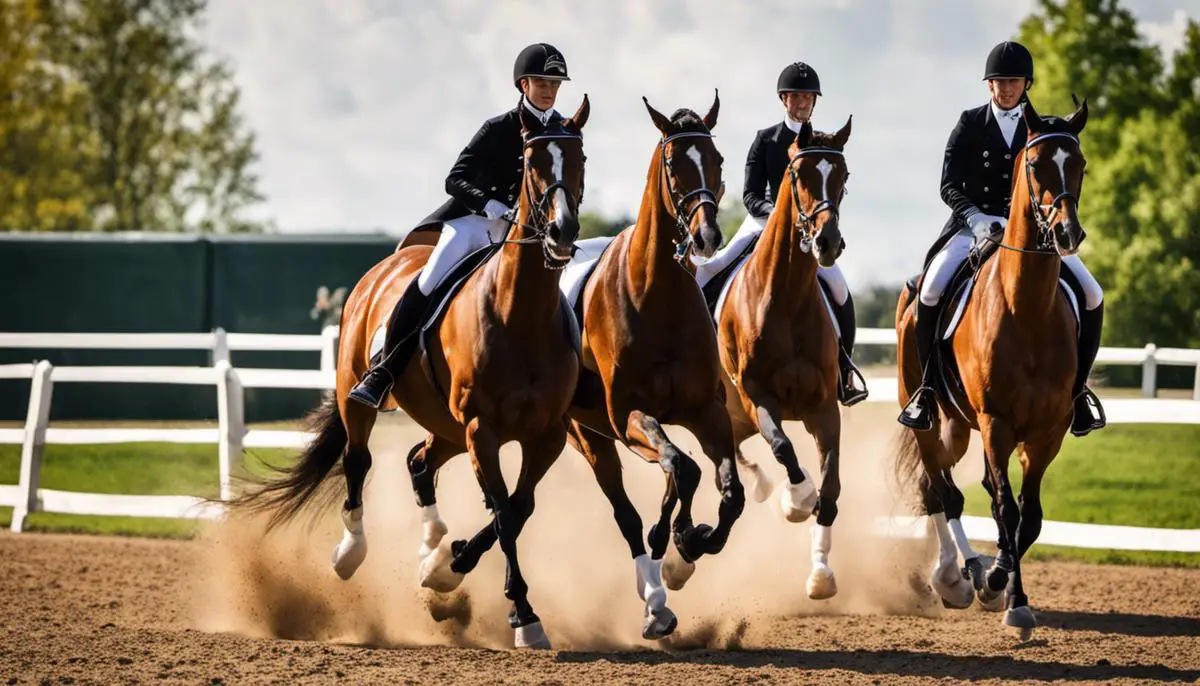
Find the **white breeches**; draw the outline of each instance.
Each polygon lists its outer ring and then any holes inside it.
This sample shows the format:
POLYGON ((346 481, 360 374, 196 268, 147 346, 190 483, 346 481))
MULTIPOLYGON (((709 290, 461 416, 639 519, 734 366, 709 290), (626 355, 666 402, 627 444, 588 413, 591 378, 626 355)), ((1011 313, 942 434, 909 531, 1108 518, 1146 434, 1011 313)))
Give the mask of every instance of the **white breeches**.
MULTIPOLYGON (((974 240, 970 230, 964 230, 955 234, 931 261, 925 275, 920 295, 921 303, 928 306, 937 305, 955 272, 968 256, 974 240)), ((1077 255, 1061 258, 1063 263, 1080 283, 1085 295, 1085 310, 1095 310, 1103 301, 1103 290, 1081 261, 1077 255)))
MULTIPOLYGON (((748 215, 730 241, 705 263, 696 265, 696 279, 701 287, 723 270, 744 250, 746 245, 761 233, 770 217, 758 218, 748 215)), ((845 305, 850 293, 845 278, 837 264, 830 267, 818 267, 818 277, 828 286, 837 306, 845 305)))
POLYGON ((429 295, 449 270, 463 258, 472 252, 494 242, 502 240, 506 237, 510 224, 504 219, 490 220, 484 217, 475 215, 467 215, 463 217, 444 222, 438 242, 418 278, 418 288, 424 295, 429 295))

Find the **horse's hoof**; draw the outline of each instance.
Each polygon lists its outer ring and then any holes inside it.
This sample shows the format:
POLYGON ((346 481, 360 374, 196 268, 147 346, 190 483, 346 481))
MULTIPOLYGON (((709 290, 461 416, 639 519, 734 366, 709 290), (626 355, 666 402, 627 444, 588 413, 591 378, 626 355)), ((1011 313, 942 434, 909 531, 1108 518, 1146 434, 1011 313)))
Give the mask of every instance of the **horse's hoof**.
POLYGON ((442 545, 437 548, 429 555, 421 560, 419 567, 420 585, 440 593, 447 593, 459 588, 466 575, 455 572, 449 567, 453 558, 451 552, 446 546, 442 545))
POLYGON ((970 580, 975 591, 979 591, 986 586, 986 569, 990 567, 994 562, 994 558, 984 555, 976 555, 978 556, 966 560, 963 571, 970 580))
POLYGON ((799 484, 786 483, 781 490, 780 503, 784 517, 790 522, 797 523, 807 520, 813 512, 818 501, 818 494, 811 477, 805 472, 805 479, 799 484))
POLYGON ((656 611, 648 611, 643 628, 642 637, 646 640, 660 640, 672 634, 678 626, 678 619, 674 612, 665 606, 656 611))
POLYGON ((751 466, 743 468, 745 473, 743 479, 744 484, 749 486, 749 493, 752 500, 757 503, 763 503, 769 498, 774 489, 774 484, 759 465, 755 464, 751 466))
POLYGON ((1025 605, 1007 610, 1004 617, 1003 624, 1016 634, 1022 642, 1028 641, 1037 625, 1037 621, 1034 613, 1028 605, 1025 605))
POLYGON ((696 568, 694 563, 684 560, 675 549, 671 548, 667 551, 667 556, 662 565, 662 578, 667 588, 673 591, 681 590, 694 573, 696 568))
POLYGON ((835 576, 831 569, 827 567, 815 567, 810 574, 806 584, 808 596, 814 600, 823 600, 831 598, 836 595, 838 590, 835 576))
POLYGON ((931 576, 930 582, 934 590, 941 598, 944 606, 950 609, 966 609, 974 602, 975 590, 970 581, 963 574, 954 561, 948 563, 935 567, 931 576))
POLYGON ((976 593, 981 607, 986 611, 997 612, 1004 610, 1006 602, 1006 588, 999 591, 994 591, 985 583, 981 589, 976 593))
POLYGON ((517 649, 527 649, 550 650, 552 647, 550 642, 543 629, 540 620, 530 624, 516 628, 514 644, 517 649))
POLYGON ((365 559, 367 552, 367 543, 364 533, 355 534, 345 530, 343 538, 335 547, 332 553, 331 560, 333 568, 338 577, 344 580, 350 579, 361 565, 365 559))

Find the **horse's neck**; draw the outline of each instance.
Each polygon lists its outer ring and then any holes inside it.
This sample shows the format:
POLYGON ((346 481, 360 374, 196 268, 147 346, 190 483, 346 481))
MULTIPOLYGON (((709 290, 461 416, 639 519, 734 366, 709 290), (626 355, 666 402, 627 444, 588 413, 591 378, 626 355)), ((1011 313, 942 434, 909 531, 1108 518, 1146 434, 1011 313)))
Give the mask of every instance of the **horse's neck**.
POLYGON ((783 295, 793 310, 810 306, 814 301, 812 297, 816 284, 817 263, 810 249, 807 253, 802 247, 800 232, 794 229, 792 215, 793 203, 789 184, 783 183, 780 188, 774 210, 759 239, 761 245, 753 252, 749 268, 758 275, 758 281, 767 287, 763 292, 777 296, 783 295))
POLYGON ((1048 316, 1056 302, 1056 294, 1061 262, 1057 255, 1040 252, 1018 252, 1038 250, 1039 229, 1034 216, 1033 201, 1029 194, 1023 154, 1018 156, 1009 218, 1003 238, 1003 244, 1019 250, 1001 248, 996 263, 1000 284, 1009 309, 1015 316, 1037 318, 1048 316))
MULTIPOLYGON (((522 244, 511 242, 502 248, 496 259, 495 293, 493 297, 493 308, 504 323, 545 322, 551 318, 559 304, 558 280, 561 272, 546 268, 542 245, 538 242, 522 244)), ((517 216, 517 225, 513 227, 507 239, 511 241, 534 239, 532 233, 520 226, 528 226, 531 220, 528 209, 523 200, 517 216)))
POLYGON ((630 268, 628 276, 639 290, 644 292, 655 278, 674 273, 679 266, 675 262, 675 238, 679 237, 676 220, 668 207, 670 200, 662 181, 661 155, 657 150, 652 159, 647 182, 636 223, 630 237, 628 252, 630 268))

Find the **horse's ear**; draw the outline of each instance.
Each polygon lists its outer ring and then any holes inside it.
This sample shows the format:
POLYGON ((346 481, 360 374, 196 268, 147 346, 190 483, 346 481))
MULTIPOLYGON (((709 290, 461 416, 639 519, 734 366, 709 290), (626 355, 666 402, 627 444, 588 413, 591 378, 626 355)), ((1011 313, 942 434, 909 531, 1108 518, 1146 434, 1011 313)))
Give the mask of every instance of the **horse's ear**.
POLYGON ((1085 97, 1082 102, 1077 104, 1077 110, 1066 118, 1066 121, 1069 125, 1073 133, 1078 136, 1086 125, 1088 118, 1088 107, 1087 100, 1085 97))
POLYGON ((703 122, 710 131, 716 126, 720 105, 719 94, 718 89, 714 89, 714 100, 708 112, 703 119, 703 122))
POLYGON ((590 113, 590 103, 587 94, 585 93, 583 100, 577 111, 570 117, 566 124, 567 127, 579 131, 584 127, 588 120, 590 113))
POLYGON ((852 127, 852 115, 850 115, 844 125, 834 136, 831 141, 831 146, 839 150, 843 150, 850 136, 852 127))
POLYGON ((653 122, 656 127, 664 136, 669 135, 670 126, 670 120, 663 115, 650 105, 647 98, 643 95, 643 100, 653 122))
POLYGON ((1026 125, 1029 137, 1031 138, 1041 133, 1044 126, 1044 122, 1034 107, 1032 102, 1027 98, 1022 114, 1026 125))
POLYGON ((795 145, 798 150, 807 147, 811 144, 813 133, 813 128, 810 122, 806 121, 802 125, 796 136, 795 145))
POLYGON ((535 134, 541 131, 543 127, 539 119, 532 114, 524 105, 523 102, 518 105, 518 116, 521 127, 521 132, 523 137, 527 137, 531 134, 535 134))

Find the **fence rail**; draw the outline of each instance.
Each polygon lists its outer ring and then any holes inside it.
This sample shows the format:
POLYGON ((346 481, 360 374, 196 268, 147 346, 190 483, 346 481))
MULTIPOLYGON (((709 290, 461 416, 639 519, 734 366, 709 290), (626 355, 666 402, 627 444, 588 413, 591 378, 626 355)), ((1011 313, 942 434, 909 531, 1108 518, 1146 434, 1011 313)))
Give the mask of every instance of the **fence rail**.
MULTIPOLYGON (((22 445, 18 485, 0 485, 0 506, 14 507, 11 530, 21 532, 30 513, 40 511, 75 514, 212 519, 221 517, 221 507, 197 497, 96 494, 40 489, 42 458, 45 445, 155 442, 217 444, 219 493, 222 501, 232 497, 232 474, 245 448, 301 448, 311 436, 301 431, 246 430, 244 410, 245 388, 333 389, 335 384, 334 367, 337 327, 327 327, 320 335, 230 334, 218 330, 208 334, 44 334, 0 333, 0 348, 200 349, 213 351, 212 367, 130 366, 56 367, 47 362, 0 365, 0 379, 31 379, 26 425, 20 429, 0 429, 0 444, 22 445), (209 384, 217 389, 218 427, 195 429, 132 428, 49 428, 49 415, 54 383, 85 383, 209 384), (315 370, 234 368, 229 361, 229 351, 320 351, 322 368, 315 370)), ((1200 423, 1200 351, 1149 346, 1138 349, 1102 348, 1097 363, 1143 366, 1143 399, 1105 399, 1110 423, 1200 423), (1158 364, 1197 366, 1196 400, 1155 399, 1154 375, 1158 364)), ((1045 521, 1039 543, 1090 548, 1200 552, 1200 530, 1172 530, 1045 521)), ((880 518, 875 525, 882 535, 907 537, 927 535, 918 518, 880 518)), ((869 378, 872 402, 896 402, 898 388, 895 378, 869 378)), ((964 517, 964 527, 973 540, 995 540, 995 526, 989 518, 964 517)), ((884 329, 860 329, 858 343, 868 345, 896 345, 895 332, 884 329)))

